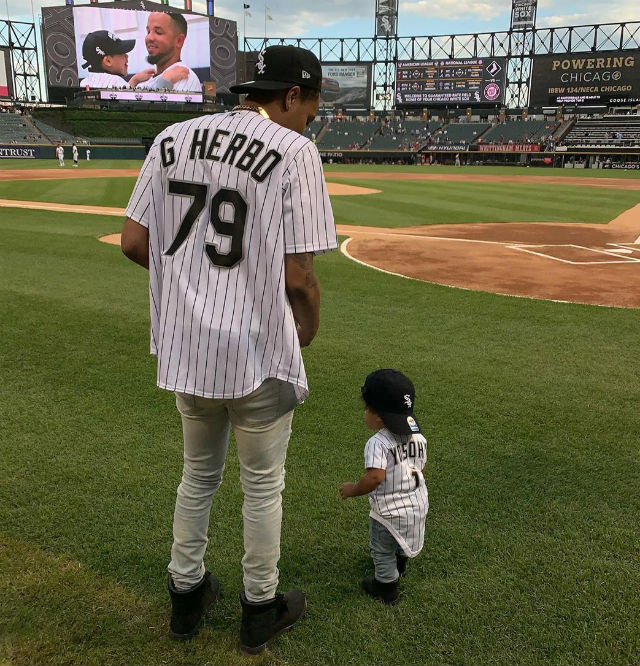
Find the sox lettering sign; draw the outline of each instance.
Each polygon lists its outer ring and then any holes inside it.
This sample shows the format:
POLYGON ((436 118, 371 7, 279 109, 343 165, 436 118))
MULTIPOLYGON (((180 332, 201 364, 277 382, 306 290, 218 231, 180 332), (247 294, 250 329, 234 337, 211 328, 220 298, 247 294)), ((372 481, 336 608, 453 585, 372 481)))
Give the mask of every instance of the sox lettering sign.
POLYGON ((535 28, 535 23, 537 8, 537 0, 513 0, 512 7, 511 30, 525 30, 535 28))

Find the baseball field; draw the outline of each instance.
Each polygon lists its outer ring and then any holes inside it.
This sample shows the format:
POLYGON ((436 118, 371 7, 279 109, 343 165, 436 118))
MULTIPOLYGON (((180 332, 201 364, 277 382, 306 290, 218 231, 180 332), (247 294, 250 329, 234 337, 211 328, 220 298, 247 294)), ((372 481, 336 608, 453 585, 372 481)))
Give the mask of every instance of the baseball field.
POLYGON ((224 596, 195 641, 180 645, 169 640, 166 574, 175 491, 181 474, 181 429, 171 394, 155 388, 155 360, 148 355, 149 325, 147 275, 102 238, 117 233, 139 163, 97 162, 59 169, 53 162, 11 161, 0 166, 1 411, 0 558, 0 664, 632 664, 640 662, 640 454, 640 361, 640 174, 507 168, 329 167, 327 174, 343 249, 316 258, 323 297, 320 334, 304 354, 312 395, 296 412, 287 463, 280 587, 298 587, 308 593, 309 611, 300 626, 255 660, 237 653, 242 542, 238 464, 231 446, 225 481, 215 499, 206 564, 222 580, 224 596), (385 607, 358 592, 358 578, 371 573, 366 497, 342 502, 338 484, 361 476, 366 429, 358 391, 365 376, 378 367, 397 367, 415 380, 416 410, 430 447, 426 475, 430 501, 425 549, 409 566, 399 606, 385 607), (341 194, 336 184, 379 191, 367 194, 341 194))

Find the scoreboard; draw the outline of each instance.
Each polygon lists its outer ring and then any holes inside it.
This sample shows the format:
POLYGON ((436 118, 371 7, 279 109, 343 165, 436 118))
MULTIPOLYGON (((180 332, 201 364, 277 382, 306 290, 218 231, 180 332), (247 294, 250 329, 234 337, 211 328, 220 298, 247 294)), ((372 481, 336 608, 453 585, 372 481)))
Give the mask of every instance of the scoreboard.
POLYGON ((506 59, 502 57, 419 61, 413 62, 398 62, 396 70, 396 105, 415 106, 457 104, 475 105, 482 104, 503 104, 506 84, 506 59))

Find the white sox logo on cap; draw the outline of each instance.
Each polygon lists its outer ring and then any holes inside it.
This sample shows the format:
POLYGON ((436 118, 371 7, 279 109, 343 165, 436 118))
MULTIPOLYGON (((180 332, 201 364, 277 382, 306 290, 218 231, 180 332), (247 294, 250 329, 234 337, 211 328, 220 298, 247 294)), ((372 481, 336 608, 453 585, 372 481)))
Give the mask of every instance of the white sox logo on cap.
POLYGON ((262 76, 266 70, 266 66, 264 60, 264 56, 263 52, 260 52, 257 63, 257 67, 258 71, 262 76))
POLYGON ((311 77, 311 76, 306 70, 302 70, 302 78, 305 79, 310 79, 311 77))

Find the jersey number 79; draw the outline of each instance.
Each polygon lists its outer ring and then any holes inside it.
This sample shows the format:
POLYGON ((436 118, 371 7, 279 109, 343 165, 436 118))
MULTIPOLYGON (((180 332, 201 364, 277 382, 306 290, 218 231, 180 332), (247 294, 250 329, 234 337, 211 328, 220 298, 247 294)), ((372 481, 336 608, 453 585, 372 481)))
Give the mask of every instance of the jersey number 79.
MULTIPOLYGON (((248 208, 245 200, 237 190, 222 188, 212 197, 209 208, 209 220, 217 234, 230 237, 231 241, 229 253, 221 254, 214 243, 205 242, 205 251, 212 264, 219 267, 232 268, 242 261, 244 254, 243 240, 248 208), (233 221, 224 221, 220 215, 221 208, 225 203, 231 205, 233 209, 233 221)), ((181 247, 188 237, 206 205, 208 186, 204 184, 174 180, 169 180, 169 193, 174 195, 191 197, 193 200, 181 222, 180 226, 171 245, 164 254, 171 257, 181 247)))

